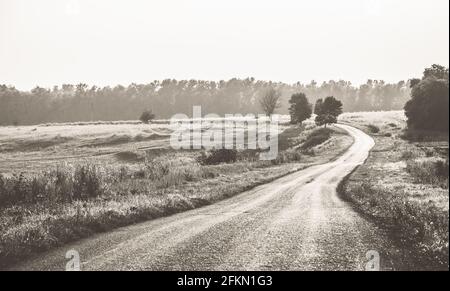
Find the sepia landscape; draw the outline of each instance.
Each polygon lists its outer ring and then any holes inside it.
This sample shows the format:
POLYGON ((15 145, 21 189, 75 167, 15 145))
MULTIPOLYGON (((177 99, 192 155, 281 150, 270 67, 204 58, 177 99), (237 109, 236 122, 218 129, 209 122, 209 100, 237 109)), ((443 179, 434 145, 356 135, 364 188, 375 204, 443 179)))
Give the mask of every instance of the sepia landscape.
MULTIPOLYGON (((330 63, 332 75, 327 74, 326 56, 319 49, 308 80, 294 82, 275 73, 289 64, 272 65, 278 57, 264 49, 267 54, 261 62, 274 69, 261 69, 257 63, 240 61, 239 54, 222 49, 224 62, 198 61, 197 69, 172 55, 175 65, 160 66, 170 77, 157 79, 158 59, 147 75, 142 63, 122 65, 122 59, 142 52, 139 47, 113 47, 115 64, 99 69, 104 60, 96 45, 105 49, 112 32, 134 35, 132 31, 146 31, 146 17, 136 9, 145 7, 169 16, 168 4, 146 5, 143 0, 111 5, 111 15, 105 12, 103 25, 90 17, 100 7, 86 1, 63 1, 43 0, 41 5, 27 7, 5 0, 0 3, 1 36, 9 41, 0 52, 0 94, 0 270, 43 271, 83 270, 164 271, 336 271, 432 271, 449 270, 449 126, 448 1, 433 0, 435 7, 423 10, 426 1, 413 0, 411 10, 436 20, 427 28, 437 36, 431 40, 418 33, 416 41, 426 38, 430 46, 417 52, 417 59, 405 52, 413 65, 398 72, 404 60, 395 63, 386 61, 376 74, 342 51, 363 45, 364 37, 346 44, 336 41, 335 59, 345 55, 350 68, 337 71, 342 62, 330 63), (16 39, 7 33, 31 26, 23 17, 29 15, 45 30, 38 33, 43 37, 60 30, 42 18, 44 14, 76 32, 92 33, 91 40, 79 46, 77 52, 63 48, 69 44, 66 36, 56 34, 57 47, 44 54, 36 45, 50 45, 42 39, 21 52, 13 53, 15 46, 36 38, 22 34, 16 39), (20 59, 41 55, 31 73, 26 73, 20 59), (122 11, 131 24, 107 24, 122 11), (80 67, 93 57, 84 51, 88 42, 99 62, 80 67), (206 68, 213 70, 210 78, 196 73, 206 68), (87 59, 70 61, 71 53, 87 59), (442 23, 448 23, 441 31, 432 28, 442 23), (235 64, 237 69, 229 69, 227 62, 235 64), (253 72, 257 77, 247 77, 245 72, 253 72), (442 15, 435 18, 436 6, 442 15), (247 64, 246 70, 240 70, 242 63, 247 64)), ((233 0, 230 9, 195 0, 188 4, 172 0, 202 21, 184 19, 189 27, 199 28, 210 22, 222 38, 239 31, 240 25, 221 21, 224 13, 239 7, 233 0), (204 7, 206 12, 190 10, 189 5, 204 7)), ((378 21, 390 22, 392 7, 384 1, 363 1, 370 9, 358 10, 353 2, 342 5, 355 8, 347 15, 359 15, 351 23, 365 23, 370 31, 378 21)), ((178 45, 170 38, 140 40, 154 59, 152 48, 166 57, 158 44, 165 43, 188 50, 197 58, 198 43, 223 44, 212 35, 187 38, 180 32, 178 45)), ((250 14, 244 18, 236 11, 237 23, 249 30, 242 33, 244 55, 249 58, 261 40, 252 36, 247 20, 279 32, 279 27, 250 14)), ((261 14, 303 7, 286 0, 282 10, 272 1, 262 1, 261 14)), ((287 70, 294 80, 306 70, 299 67, 287 70)), ((279 41, 285 33, 266 35, 265 40, 279 41)), ((313 54, 316 44, 308 42, 307 52, 313 54)), ((374 68, 383 58, 382 53, 380 59, 366 62, 374 68)), ((158 27, 162 30, 165 22, 156 15, 158 27)), ((317 38, 305 33, 303 42, 317 38)), ((326 34, 327 29, 318 25, 317 30, 326 34)), ((332 16, 331 8, 320 13, 332 16)), ((289 38, 291 45, 304 44, 289 38)), ((406 12, 406 22, 415 23, 406 12)), ((316 13, 318 8, 304 5, 316 13)), ((173 37, 170 26, 165 33, 173 37)), ((386 33, 382 41, 392 40, 386 33)), ((276 51, 289 53, 289 48, 276 51)))

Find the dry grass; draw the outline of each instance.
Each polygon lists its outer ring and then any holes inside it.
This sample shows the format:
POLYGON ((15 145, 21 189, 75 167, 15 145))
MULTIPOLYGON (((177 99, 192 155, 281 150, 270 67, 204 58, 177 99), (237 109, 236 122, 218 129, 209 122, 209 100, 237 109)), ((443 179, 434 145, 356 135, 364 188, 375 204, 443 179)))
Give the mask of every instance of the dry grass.
POLYGON ((340 121, 360 128, 373 136, 376 144, 365 164, 359 167, 340 187, 340 193, 364 213, 381 222, 388 225, 397 241, 411 251, 411 256, 417 258, 422 269, 448 269, 448 226, 449 206, 448 173, 448 138, 439 138, 431 142, 414 142, 403 139, 406 125, 406 119, 402 112, 377 112, 373 113, 358 113, 344 114, 340 121), (376 126, 379 130, 375 132, 371 130, 369 126, 376 126))

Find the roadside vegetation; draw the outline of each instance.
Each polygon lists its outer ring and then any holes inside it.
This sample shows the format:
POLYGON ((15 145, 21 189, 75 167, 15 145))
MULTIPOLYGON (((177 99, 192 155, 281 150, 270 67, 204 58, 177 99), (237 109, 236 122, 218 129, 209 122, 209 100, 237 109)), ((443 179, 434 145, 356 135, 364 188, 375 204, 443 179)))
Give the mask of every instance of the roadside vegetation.
POLYGON ((360 128, 373 137, 375 141, 375 145, 366 162, 358 168, 340 184, 338 191, 342 197, 350 201, 362 212, 389 229, 392 236, 405 250, 410 250, 405 261, 411 262, 411 268, 425 270, 448 269, 449 232, 448 151, 448 137, 438 141, 426 142, 411 142, 402 138, 406 129, 406 118, 402 112, 371 112, 367 113, 353 113, 343 114, 341 121, 360 128), (373 133, 367 125, 374 124, 381 130, 377 133, 373 133))
POLYGON ((314 131, 310 134, 308 136, 304 143, 301 145, 301 149, 306 150, 323 143, 328 140, 333 132, 334 131, 328 128, 321 128, 314 131))
POLYGON ((449 166, 448 121, 448 70, 437 65, 425 70, 423 79, 412 82, 413 99, 407 103, 407 117, 403 111, 355 113, 347 113, 340 116, 340 121, 357 127, 374 137, 375 145, 366 162, 340 184, 338 191, 346 199, 352 202, 361 212, 388 227, 397 242, 410 251, 405 261, 411 262, 411 268, 423 270, 449 269, 449 166), (423 88, 430 88, 429 83, 447 84, 447 90, 435 90, 434 85, 431 93, 423 88), (446 76, 446 80, 441 78, 446 76))

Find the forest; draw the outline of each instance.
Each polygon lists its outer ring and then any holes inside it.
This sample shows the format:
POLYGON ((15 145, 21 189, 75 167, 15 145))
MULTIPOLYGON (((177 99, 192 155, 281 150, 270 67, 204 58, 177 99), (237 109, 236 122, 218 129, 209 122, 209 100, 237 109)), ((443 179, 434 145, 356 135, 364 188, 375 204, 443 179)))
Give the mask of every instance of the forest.
POLYGON ((358 87, 347 81, 330 81, 319 84, 313 80, 307 84, 300 83, 290 84, 278 82, 260 81, 253 78, 239 79, 235 78, 226 81, 180 80, 168 79, 161 81, 156 81, 146 84, 132 84, 126 87, 121 85, 102 88, 81 83, 76 85, 66 84, 49 88, 36 87, 30 91, 21 91, 12 86, 6 85, 0 85, 0 125, 25 125, 47 123, 85 121, 95 121, 136 120, 144 109, 150 109, 155 114, 157 119, 166 119, 177 113, 192 114, 192 106, 201 104, 203 114, 214 113, 221 115, 228 113, 262 113, 259 105, 259 101, 267 90, 274 88, 281 93, 280 102, 281 106, 275 113, 287 114, 289 107, 288 101, 291 95, 300 92, 306 94, 311 103, 315 103, 318 99, 333 96, 342 102, 344 112, 400 110, 410 98, 410 81, 402 81, 392 84, 377 80, 369 80, 364 84, 358 87))

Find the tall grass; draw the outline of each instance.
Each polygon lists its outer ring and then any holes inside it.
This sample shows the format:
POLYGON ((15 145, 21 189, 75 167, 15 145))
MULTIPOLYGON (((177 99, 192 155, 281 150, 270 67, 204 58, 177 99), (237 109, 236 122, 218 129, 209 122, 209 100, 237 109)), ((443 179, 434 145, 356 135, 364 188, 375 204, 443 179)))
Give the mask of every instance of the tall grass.
POLYGON ((408 194, 398 191, 395 193, 384 191, 378 188, 373 187, 370 183, 365 182, 346 190, 346 179, 338 186, 338 193, 348 200, 354 203, 358 209, 376 219, 380 220, 391 227, 393 236, 396 237, 398 242, 404 244, 409 248, 413 249, 416 254, 421 254, 416 259, 429 266, 432 268, 448 268, 449 260, 449 215, 448 211, 443 211, 439 209, 432 203, 421 203, 408 199, 408 194))
POLYGON ((56 170, 33 177, 27 177, 23 174, 10 177, 0 176, 0 268, 35 253, 99 232, 145 220, 168 215, 202 206, 249 189, 267 179, 287 172, 283 171, 261 177, 259 167, 250 177, 244 176, 230 186, 229 179, 261 165, 260 161, 253 163, 241 162, 212 165, 199 165, 194 157, 174 156, 170 157, 166 156, 147 161, 139 166, 122 167, 111 170, 89 165, 60 167, 56 170), (191 183, 189 192, 184 190, 185 184, 191 183), (213 178, 219 179, 211 183, 206 180, 213 178))
POLYGON ((104 190, 103 176, 98 167, 91 165, 78 165, 73 171, 59 167, 55 170, 33 177, 26 177, 23 173, 14 175, 11 177, 4 177, 0 174, 0 207, 7 207, 12 205, 30 203, 47 202, 51 203, 58 202, 70 202, 76 200, 85 200, 97 197, 103 194, 104 190))
POLYGON ((445 160, 440 159, 434 160, 423 160, 425 161, 411 159, 406 162, 406 169, 409 174, 413 176, 417 183, 425 184, 429 184, 436 185, 443 188, 449 188, 449 162, 448 158, 445 160))

